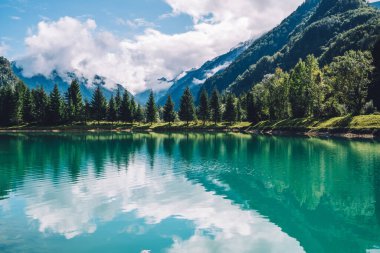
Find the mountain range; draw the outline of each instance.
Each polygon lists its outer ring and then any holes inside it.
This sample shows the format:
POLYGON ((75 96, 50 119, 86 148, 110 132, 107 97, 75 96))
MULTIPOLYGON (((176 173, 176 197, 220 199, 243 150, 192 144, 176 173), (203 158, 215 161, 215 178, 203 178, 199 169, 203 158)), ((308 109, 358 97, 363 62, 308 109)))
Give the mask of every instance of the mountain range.
POLYGON ((223 72, 208 79, 203 87, 210 92, 216 86, 220 91, 229 90, 237 94, 247 91, 256 83, 260 82, 265 75, 272 73, 278 67, 287 70, 295 66, 299 59, 304 58, 309 54, 314 54, 324 64, 329 63, 333 57, 344 54, 346 50, 368 50, 374 45, 380 33, 380 11, 369 7, 365 0, 309 0, 304 3, 278 26, 257 40, 223 72))
MULTIPOLYGON (((259 82, 265 74, 273 72, 276 67, 281 67, 287 70, 294 66, 299 58, 303 58, 312 53, 323 58, 323 62, 328 63, 334 56, 342 54, 349 49, 367 49, 373 45, 378 27, 377 23, 379 12, 369 8, 363 1, 347 0, 334 1, 330 0, 307 0, 294 12, 278 26, 256 40, 250 40, 240 44, 227 53, 205 63, 199 68, 181 73, 178 77, 171 81, 163 80, 171 85, 170 89, 154 92, 158 105, 163 106, 168 96, 171 96, 178 110, 180 98, 184 90, 189 87, 193 95, 197 98, 199 92, 203 87, 210 93, 215 86, 221 92, 229 88, 236 93, 247 90, 255 83, 259 82), (367 36, 363 37, 362 41, 354 41, 346 45, 340 45, 360 33, 368 32, 367 36), (315 35, 324 38, 308 48, 302 48, 304 42, 309 45, 315 35), (330 30, 324 31, 327 22, 335 20, 330 30), (322 53, 320 49, 325 47, 329 49, 322 53), (336 48, 340 46, 340 51, 336 48)), ((136 100, 143 104, 147 101, 150 91, 145 91, 136 95, 136 100)), ((370 4, 375 7, 380 7, 380 2, 370 4)))
POLYGON ((372 3, 371 4, 372 6, 378 8, 380 8, 380 1, 372 3))
POLYGON ((158 99, 158 105, 162 106, 165 104, 166 100, 169 95, 172 97, 173 101, 178 109, 180 103, 180 99, 185 89, 189 87, 193 95, 193 96, 197 96, 204 82, 209 78, 219 73, 224 71, 231 63, 252 44, 252 40, 250 40, 245 42, 241 43, 232 49, 228 52, 211 60, 204 63, 201 67, 197 69, 193 69, 182 73, 174 80, 172 85, 165 93, 165 94, 158 99))
MULTIPOLYGON (((202 87, 210 93, 215 87, 221 92, 231 91, 237 94, 248 91, 252 86, 261 81, 266 74, 273 73, 276 68, 280 67, 286 71, 292 68, 300 59, 304 58, 309 54, 314 54, 322 64, 327 64, 336 56, 341 55, 348 50, 370 50, 379 38, 380 32, 380 10, 376 8, 371 8, 365 0, 307 0, 275 28, 256 39, 241 43, 226 53, 203 64, 200 68, 184 71, 173 80, 162 78, 158 80, 158 84, 170 88, 154 92, 158 105, 162 106, 170 94, 178 108, 181 94, 188 86, 196 99, 202 87)), ((40 75, 29 77, 23 76, 22 69, 17 67, 16 63, 12 63, 11 67, 14 74, 32 88, 42 85, 48 92, 52 90, 54 84, 58 84, 60 91, 66 91, 71 78, 79 79, 84 99, 90 99, 95 86, 100 85, 108 99, 115 91, 106 88, 106 80, 98 75, 95 79, 95 83, 90 83, 86 78, 79 78, 69 72, 64 78, 55 71, 48 77, 40 75)), ((144 105, 150 93, 150 89, 135 95, 136 101, 144 105)), ((1 73, 0 78, 0 83, 7 79, 13 82, 15 79, 13 75, 1 73)), ((372 3, 372 7, 380 7, 380 2, 372 3)), ((0 66, 0 71, 4 70, 0 66)))
POLYGON ((106 79, 100 76, 95 76, 94 80, 91 84, 88 79, 81 77, 76 76, 74 73, 68 73, 64 76, 60 75, 57 71, 54 71, 47 77, 43 75, 36 75, 31 77, 27 77, 23 75, 23 69, 17 66, 16 62, 12 62, 11 67, 14 74, 21 80, 30 88, 35 88, 41 85, 49 94, 53 89, 55 84, 57 84, 61 94, 64 94, 67 90, 72 80, 78 80, 83 98, 87 100, 91 100, 93 92, 97 86, 100 86, 103 93, 108 100, 111 96, 116 93, 117 89, 125 90, 122 85, 117 85, 116 89, 110 89, 106 87, 106 79))

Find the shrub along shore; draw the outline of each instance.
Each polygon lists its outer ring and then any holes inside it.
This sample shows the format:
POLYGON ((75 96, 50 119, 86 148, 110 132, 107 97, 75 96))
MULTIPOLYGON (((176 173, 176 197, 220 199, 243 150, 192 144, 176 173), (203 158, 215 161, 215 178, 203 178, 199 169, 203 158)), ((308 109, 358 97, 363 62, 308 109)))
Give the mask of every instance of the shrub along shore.
POLYGON ((211 132, 236 132, 252 134, 285 135, 330 136, 334 136, 352 138, 380 138, 380 114, 371 115, 347 116, 321 120, 311 118, 295 119, 289 119, 277 121, 262 121, 257 124, 253 124, 249 122, 240 122, 232 123, 224 122, 218 123, 195 121, 187 123, 185 122, 163 123, 127 123, 103 121, 99 122, 94 121, 83 123, 53 126, 24 125, 9 127, 1 127, 0 132, 6 133, 13 132, 202 132, 206 133, 211 132))

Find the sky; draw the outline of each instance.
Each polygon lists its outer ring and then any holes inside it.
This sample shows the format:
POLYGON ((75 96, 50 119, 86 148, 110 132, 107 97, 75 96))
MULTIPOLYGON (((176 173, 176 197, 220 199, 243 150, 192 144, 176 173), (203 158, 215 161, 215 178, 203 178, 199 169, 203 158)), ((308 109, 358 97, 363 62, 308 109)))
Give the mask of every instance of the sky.
POLYGON ((25 77, 40 74, 47 76, 54 70, 63 75, 68 72, 73 72, 90 80, 96 75, 104 76, 110 88, 119 82, 133 94, 148 89, 158 90, 165 88, 157 79, 164 77, 171 80, 184 71, 201 66, 204 62, 228 51, 239 43, 259 36, 278 24, 301 4, 303 0, 161 0, 68 0, 62 1, 40 0, 0 0, 0 54, 14 61, 23 68, 25 77))

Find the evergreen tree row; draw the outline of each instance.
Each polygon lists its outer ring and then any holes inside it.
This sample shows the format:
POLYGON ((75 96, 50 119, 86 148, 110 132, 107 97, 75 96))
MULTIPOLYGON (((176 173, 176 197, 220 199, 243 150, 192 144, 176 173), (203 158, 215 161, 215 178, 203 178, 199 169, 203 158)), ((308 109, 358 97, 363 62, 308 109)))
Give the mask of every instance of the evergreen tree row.
MULTIPOLYGON (((256 123, 263 120, 277 120, 293 118, 328 118, 352 114, 350 115, 371 114, 380 108, 380 84, 379 80, 380 72, 376 55, 372 56, 370 52, 354 51, 348 51, 343 56, 335 57, 330 65, 320 68, 317 58, 310 54, 305 60, 299 60, 298 64, 288 73, 279 68, 272 74, 266 75, 260 83, 254 86, 250 92, 243 94, 238 98, 232 93, 227 93, 221 96, 216 89, 212 92, 210 100, 205 89, 201 93, 199 99, 199 106, 195 112, 192 96, 189 89, 186 89, 182 97, 178 115, 180 120, 187 122, 198 119, 204 122, 211 121, 216 123, 223 121, 227 122, 244 121, 256 123)), ((172 101, 169 96, 164 112, 164 118, 165 122, 172 122, 172 117, 168 121, 166 116, 173 113, 172 101)))
POLYGON ((110 101, 107 101, 100 87, 96 87, 91 101, 83 101, 79 84, 75 79, 71 84, 64 96, 61 95, 56 84, 53 90, 50 94, 46 93, 42 86, 31 90, 26 87, 24 83, 20 81, 15 85, 6 85, 0 88, 0 124, 8 126, 11 125, 32 124, 41 125, 54 125, 79 123, 94 120, 98 122, 106 120, 111 122, 120 121, 124 122, 145 121, 143 108, 135 103, 134 98, 129 96, 127 92, 122 95, 120 90, 118 90, 115 97, 111 97, 110 101))
POLYGON ((318 118, 327 118, 349 114, 356 115, 373 113, 380 104, 379 91, 380 87, 378 62, 375 61, 376 68, 373 67, 373 57, 369 52, 353 51, 348 51, 343 56, 337 57, 327 66, 320 68, 318 60, 310 54, 305 60, 301 60, 289 73, 277 68, 274 74, 266 75, 264 79, 249 92, 238 97, 231 93, 220 94, 216 88, 210 96, 204 89, 200 94, 198 108, 194 103, 194 99, 189 88, 185 90, 180 101, 179 111, 175 112, 175 106, 170 95, 163 108, 158 108, 152 91, 144 108, 135 102, 133 97, 126 91, 122 94, 120 89, 108 102, 105 98, 100 87, 96 88, 91 101, 83 101, 79 84, 75 79, 71 84, 64 96, 60 95, 57 84, 51 93, 47 94, 41 86, 30 91, 21 81, 14 85, 6 85, 0 88, 0 125, 36 124, 45 125, 70 124, 80 122, 92 121, 129 122, 146 122, 151 123, 162 121, 172 123, 178 120, 189 123, 198 119, 204 123, 209 122, 217 123, 223 121, 231 123, 238 121, 247 121, 256 123, 263 120, 274 120, 311 117, 318 118))

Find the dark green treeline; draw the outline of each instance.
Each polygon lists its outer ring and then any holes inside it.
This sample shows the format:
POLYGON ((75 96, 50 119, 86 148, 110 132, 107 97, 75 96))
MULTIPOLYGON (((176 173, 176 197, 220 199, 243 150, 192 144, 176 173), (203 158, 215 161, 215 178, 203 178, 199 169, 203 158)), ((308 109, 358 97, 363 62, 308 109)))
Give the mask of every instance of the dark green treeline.
POLYGON ((180 120, 188 123, 198 119, 205 123, 209 121, 216 123, 223 121, 232 123, 238 121, 246 121, 256 123, 263 120, 276 120, 292 118, 328 118, 346 115, 372 114, 380 107, 380 93, 378 58, 377 46, 372 53, 359 51, 348 51, 342 56, 337 57, 328 65, 321 68, 318 61, 313 55, 309 55, 305 60, 300 60, 292 70, 285 72, 280 68, 276 69, 275 73, 266 75, 260 83, 253 86, 252 90, 238 97, 228 92, 221 94, 215 89, 209 97, 206 91, 202 90, 199 99, 199 107, 195 107, 193 96, 188 88, 183 92, 178 113, 174 110, 175 106, 170 95, 163 109, 157 106, 152 91, 147 103, 144 107, 136 103, 133 97, 126 90, 123 95, 120 89, 107 101, 100 88, 96 88, 91 101, 83 101, 78 82, 74 79, 64 96, 60 94, 56 85, 50 95, 41 87, 31 90, 21 81, 14 85, 5 85, 0 88, 0 125, 4 126, 25 124, 48 125, 70 124, 91 121, 132 122, 145 122, 152 123, 161 121, 170 123, 180 120))

